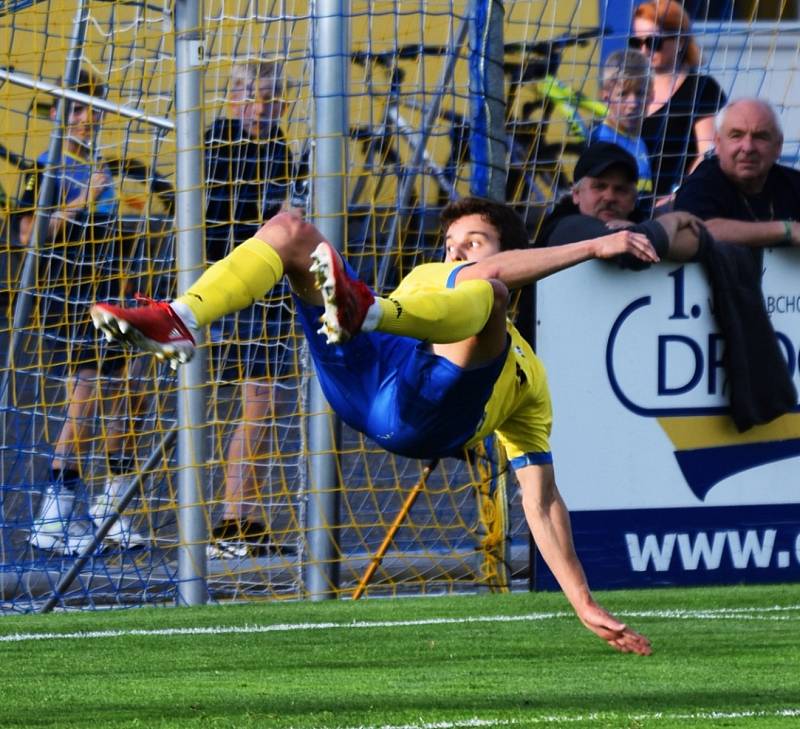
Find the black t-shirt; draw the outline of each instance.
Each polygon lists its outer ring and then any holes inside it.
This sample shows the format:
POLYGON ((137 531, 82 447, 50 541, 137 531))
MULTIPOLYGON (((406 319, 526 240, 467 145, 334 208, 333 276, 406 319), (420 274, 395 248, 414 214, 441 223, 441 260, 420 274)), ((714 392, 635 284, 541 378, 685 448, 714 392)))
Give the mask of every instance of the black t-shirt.
POLYGON ((644 119, 641 134, 649 150, 656 196, 668 195, 683 178, 686 170, 687 161, 692 161, 698 153, 697 141, 693 124, 701 118, 715 115, 726 102, 726 96, 712 76, 690 73, 666 104, 644 119))
POLYGON ((698 167, 684 182, 677 192, 674 206, 676 210, 687 211, 702 219, 721 218, 745 221, 791 220, 800 221, 800 171, 778 164, 774 165, 770 171, 762 191, 756 195, 744 195, 722 171, 717 157, 712 157, 703 161, 698 167))
POLYGON ((207 257, 209 262, 220 260, 236 245, 253 236, 263 222, 277 213, 286 201, 298 206, 296 183, 300 175, 282 130, 276 129, 269 139, 256 141, 245 135, 239 120, 217 119, 206 132, 206 174, 207 184, 206 225, 207 257))

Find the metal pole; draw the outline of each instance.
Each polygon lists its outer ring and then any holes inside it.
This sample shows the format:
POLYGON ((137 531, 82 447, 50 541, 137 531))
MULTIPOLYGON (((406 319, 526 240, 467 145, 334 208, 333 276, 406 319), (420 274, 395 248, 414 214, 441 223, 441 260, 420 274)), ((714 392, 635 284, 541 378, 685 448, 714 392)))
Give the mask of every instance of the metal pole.
MULTIPOLYGON (((314 119, 313 138, 315 142, 313 200, 314 222, 328 241, 339 250, 343 249, 346 211, 344 179, 347 134, 347 81, 349 74, 349 61, 347 28, 348 9, 345 0, 316 0, 312 4, 312 31, 314 119)), ((337 461, 335 451, 339 422, 332 429, 330 410, 325 400, 316 377, 312 377, 309 398, 310 409, 313 414, 309 419, 309 433, 310 463, 307 522, 308 544, 308 563, 305 576, 306 588, 312 600, 335 598, 338 585, 339 552, 337 535, 339 523, 339 491, 337 461)))
POLYGON ((504 53, 503 40, 503 22, 504 10, 501 0, 469 0, 470 32, 470 127, 471 193, 499 201, 505 201, 507 143, 505 128, 505 86, 503 66, 504 53))
POLYGON ((165 130, 173 130, 175 126, 173 121, 164 117, 148 114, 134 107, 118 104, 80 92, 61 87, 51 83, 37 79, 25 74, 0 68, 0 79, 8 81, 13 84, 46 93, 59 99, 65 99, 88 105, 92 105, 94 109, 137 121, 143 122, 165 130))
MULTIPOLYGON (((50 219, 53 210, 57 188, 56 177, 60 172, 64 132, 68 114, 68 102, 61 97, 56 108, 56 122, 50 136, 47 159, 48 164, 44 171, 34 214, 30 241, 26 250, 14 310, 13 321, 5 358, 4 368, 0 376, 0 443, 0 484, 6 479, 7 434, 13 431, 9 426, 9 405, 15 401, 10 392, 12 385, 11 375, 15 368, 15 354, 20 338, 25 335, 34 299, 33 292, 41 249, 47 238, 50 219)), ((85 39, 88 20, 87 2, 78 2, 74 18, 72 34, 63 76, 64 87, 76 86, 79 77, 82 51, 85 39)), ((4 528, 0 527, 0 554, 5 562, 4 528)), ((0 522, 5 520, 2 501, 0 501, 0 522)))
POLYGON ((430 132, 439 114, 443 97, 454 73, 458 55, 468 30, 468 23, 463 19, 455 35, 452 51, 447 57, 437 86, 438 92, 425 114, 416 148, 408 172, 404 177, 398 197, 397 214, 393 217, 381 260, 377 281, 378 292, 383 293, 392 262, 399 252, 400 244, 399 229, 407 217, 405 211, 412 193, 413 187, 422 165, 430 132), (393 247, 396 255, 391 255, 393 247))
MULTIPOLYGON (((175 21, 176 83, 175 90, 176 132, 176 194, 175 199, 177 247, 178 291, 186 291, 196 279, 202 268, 204 259, 203 138, 203 120, 201 104, 201 68, 205 60, 199 0, 175 0, 175 21)), ((208 599, 206 580, 206 545, 208 540, 205 507, 207 502, 205 485, 206 467, 206 358, 203 348, 198 350, 194 359, 180 369, 178 403, 178 528, 179 532, 177 601, 179 605, 203 605, 208 599)))

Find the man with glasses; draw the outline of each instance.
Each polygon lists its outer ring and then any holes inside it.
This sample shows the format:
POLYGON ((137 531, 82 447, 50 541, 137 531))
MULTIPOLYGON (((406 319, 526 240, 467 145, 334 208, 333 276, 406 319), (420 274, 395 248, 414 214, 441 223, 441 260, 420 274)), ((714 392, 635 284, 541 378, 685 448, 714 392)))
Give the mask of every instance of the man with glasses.
MULTIPOLYGON (((272 451, 270 437, 275 411, 276 381, 295 372, 294 345, 286 288, 278 286, 268 299, 213 322, 209 332, 211 373, 216 385, 234 384, 241 389, 241 412, 226 447, 222 514, 212 530, 208 554, 209 559, 254 557, 290 551, 292 547, 277 544, 269 528, 268 512, 258 491, 272 451)), ((206 132, 206 252, 209 265, 224 259, 238 242, 252 237, 261 225, 287 204, 304 207, 304 161, 295 159, 281 124, 287 107, 287 84, 282 60, 263 58, 234 64, 228 84, 225 115, 215 120, 206 132)))

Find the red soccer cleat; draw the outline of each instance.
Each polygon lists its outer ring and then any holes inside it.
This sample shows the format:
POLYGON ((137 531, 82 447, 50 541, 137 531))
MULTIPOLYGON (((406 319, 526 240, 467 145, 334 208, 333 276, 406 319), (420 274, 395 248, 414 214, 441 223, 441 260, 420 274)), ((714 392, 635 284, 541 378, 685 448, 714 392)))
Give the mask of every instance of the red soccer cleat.
POLYGON ((369 287, 360 280, 350 278, 345 271, 336 252, 329 243, 322 241, 311 255, 313 262, 309 270, 316 274, 317 286, 322 293, 325 310, 321 318, 322 326, 317 332, 326 335, 328 344, 340 344, 348 341, 360 331, 368 310, 375 298, 369 287))
POLYGON ((90 313, 95 328, 103 331, 108 342, 116 340, 130 344, 144 351, 153 352, 158 359, 168 360, 174 369, 178 364, 188 362, 194 354, 196 341, 190 330, 167 302, 153 300, 137 295, 137 299, 144 304, 134 308, 127 308, 105 303, 95 305, 91 308, 90 313))

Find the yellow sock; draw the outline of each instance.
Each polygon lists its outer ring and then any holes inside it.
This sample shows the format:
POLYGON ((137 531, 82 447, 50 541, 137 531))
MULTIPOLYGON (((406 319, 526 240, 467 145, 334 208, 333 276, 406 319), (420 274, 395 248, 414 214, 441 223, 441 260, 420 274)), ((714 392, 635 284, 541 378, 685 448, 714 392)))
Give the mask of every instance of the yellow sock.
POLYGON ((187 306, 195 316, 199 327, 204 326, 226 314, 233 313, 245 308, 264 297, 283 275, 283 264, 278 254, 268 243, 256 238, 251 238, 236 247, 228 256, 210 266, 194 284, 176 301, 187 306))
POLYGON ((456 342, 475 335, 483 329, 490 315, 494 299, 492 285, 486 280, 468 280, 452 288, 423 287, 412 289, 402 287, 386 298, 375 298, 381 310, 381 317, 375 328, 380 331, 416 338, 425 341, 442 344, 456 342))

